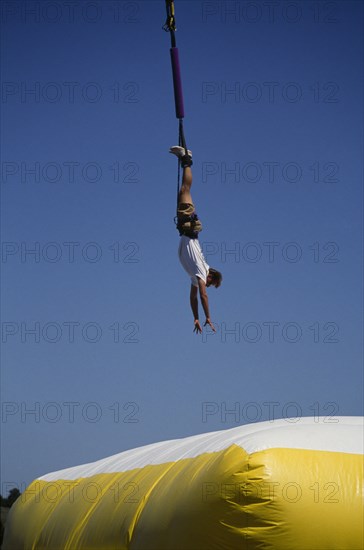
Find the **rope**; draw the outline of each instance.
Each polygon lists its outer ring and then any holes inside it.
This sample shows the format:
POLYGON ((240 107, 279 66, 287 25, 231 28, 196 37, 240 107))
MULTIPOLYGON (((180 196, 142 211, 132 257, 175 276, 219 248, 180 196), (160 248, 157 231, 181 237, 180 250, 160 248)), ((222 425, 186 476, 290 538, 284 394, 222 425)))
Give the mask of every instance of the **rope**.
MULTIPOLYGON (((175 38, 176 26, 174 4, 173 0, 166 0, 166 6, 167 18, 163 28, 166 32, 170 32, 171 38, 171 48, 176 50, 176 36, 175 38)), ((186 140, 184 134, 183 122, 183 118, 179 118, 179 125, 178 140, 179 146, 181 146, 185 149, 185 153, 187 156, 187 149, 186 140)), ((177 210, 178 208, 179 197, 181 182, 181 161, 182 160, 178 159, 177 187, 177 210)), ((175 100, 177 105, 176 93, 182 97, 182 88, 180 85, 179 92, 175 92, 175 100)), ((176 106, 176 112, 177 116, 184 115, 183 108, 183 100, 182 103, 182 108, 181 112, 177 114, 178 109, 176 106)), ((178 77, 179 75, 179 66, 178 68, 178 77)), ((172 61, 172 67, 173 65, 173 59, 172 61)))
MULTIPOLYGON (((187 156, 187 149, 186 142, 183 129, 183 119, 179 119, 179 146, 181 146, 185 149, 185 153, 187 156)), ((180 174, 181 170, 181 159, 179 159, 178 162, 178 173, 177 200, 177 208, 178 210, 179 196, 180 189, 181 183, 181 178, 180 174)))

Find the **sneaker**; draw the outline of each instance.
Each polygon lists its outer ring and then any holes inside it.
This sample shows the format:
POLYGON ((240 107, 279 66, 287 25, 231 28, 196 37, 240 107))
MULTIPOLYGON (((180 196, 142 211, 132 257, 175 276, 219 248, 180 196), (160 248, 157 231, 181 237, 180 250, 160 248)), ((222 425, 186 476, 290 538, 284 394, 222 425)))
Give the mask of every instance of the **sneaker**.
MULTIPOLYGON (((180 146, 174 146, 170 148, 169 152, 175 155, 179 158, 181 158, 185 156, 186 152, 184 148, 180 146)), ((192 152, 189 150, 187 150, 187 154, 191 159, 192 157, 192 152)))

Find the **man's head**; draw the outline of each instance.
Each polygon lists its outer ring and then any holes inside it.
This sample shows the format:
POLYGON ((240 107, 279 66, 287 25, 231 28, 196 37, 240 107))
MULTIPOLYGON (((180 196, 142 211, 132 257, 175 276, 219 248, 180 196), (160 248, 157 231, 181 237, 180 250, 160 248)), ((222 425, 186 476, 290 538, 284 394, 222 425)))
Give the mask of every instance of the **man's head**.
POLYGON ((221 285, 222 279, 222 274, 218 271, 212 268, 209 268, 209 272, 206 281, 206 287, 213 286, 217 288, 221 285))

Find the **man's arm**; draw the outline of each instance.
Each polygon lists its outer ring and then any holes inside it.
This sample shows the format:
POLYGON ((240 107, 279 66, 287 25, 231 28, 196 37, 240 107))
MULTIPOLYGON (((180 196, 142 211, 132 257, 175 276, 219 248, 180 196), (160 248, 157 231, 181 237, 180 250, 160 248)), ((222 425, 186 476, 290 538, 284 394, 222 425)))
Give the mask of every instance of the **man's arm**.
MULTIPOLYGON (((206 291, 206 285, 204 281, 198 277, 198 287, 200 295, 201 302, 206 318, 205 324, 203 325, 207 325, 207 324, 211 327, 214 332, 216 332, 215 328, 212 323, 210 319, 209 305, 207 292, 206 291)), ((197 293, 197 288, 196 290, 196 295, 197 293)), ((196 299, 197 301, 197 296, 196 299)))
POLYGON ((198 333, 202 333, 202 328, 199 322, 198 313, 198 300, 197 296, 198 292, 198 287, 195 286, 191 284, 190 297, 190 303, 191 307, 194 317, 194 323, 195 325, 194 332, 198 333))

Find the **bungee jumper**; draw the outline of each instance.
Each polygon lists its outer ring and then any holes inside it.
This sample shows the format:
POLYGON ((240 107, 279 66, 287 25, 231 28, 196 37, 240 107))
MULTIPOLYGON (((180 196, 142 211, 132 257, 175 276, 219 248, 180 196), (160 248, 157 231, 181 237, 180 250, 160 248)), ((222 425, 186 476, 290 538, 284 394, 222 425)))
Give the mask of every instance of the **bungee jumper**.
POLYGON ((198 305, 198 292, 206 318, 204 326, 209 325, 214 332, 216 332, 210 316, 209 303, 206 288, 213 286, 217 289, 222 283, 222 274, 208 265, 203 255, 198 238, 199 233, 202 229, 202 224, 197 215, 191 194, 192 178, 192 153, 187 148, 183 125, 184 109, 178 49, 175 36, 176 26, 173 0, 166 0, 167 19, 163 29, 171 34, 171 46, 170 50, 172 67, 176 116, 179 120, 179 145, 170 148, 170 153, 174 154, 178 159, 177 198, 177 213, 175 219, 180 238, 178 254, 181 265, 191 278, 190 303, 194 318, 194 330, 196 334, 202 333, 202 327, 199 320, 198 305), (180 186, 180 172, 182 166, 182 184, 180 186))
POLYGON ((191 194, 192 178, 192 155, 189 150, 185 155, 185 149, 180 146, 175 146, 170 149, 171 153, 177 156, 182 167, 183 171, 182 184, 179 190, 177 212, 177 229, 179 230, 180 240, 178 251, 179 260, 191 279, 190 299, 190 303, 194 318, 194 330, 197 334, 202 332, 202 328, 199 321, 198 306, 198 291, 199 293, 201 302, 206 318, 204 326, 209 325, 214 332, 216 331, 210 317, 209 303, 206 288, 212 286, 217 288, 221 285, 222 277, 221 273, 208 265, 203 255, 198 238, 198 234, 202 229, 202 225, 196 213, 191 194))

